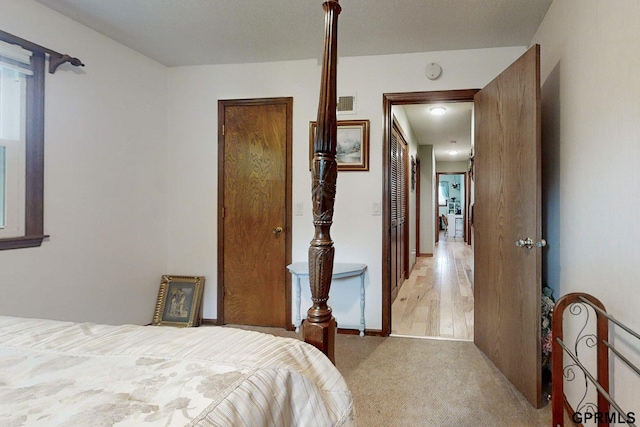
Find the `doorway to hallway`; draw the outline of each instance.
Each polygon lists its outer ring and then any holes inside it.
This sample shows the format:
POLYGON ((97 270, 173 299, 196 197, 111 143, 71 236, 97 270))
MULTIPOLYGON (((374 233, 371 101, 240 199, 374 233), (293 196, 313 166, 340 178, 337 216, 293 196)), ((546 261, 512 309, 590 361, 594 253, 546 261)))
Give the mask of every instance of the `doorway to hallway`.
POLYGON ((469 341, 473 341, 474 327, 474 309, 473 280, 471 266, 471 248, 460 238, 445 236, 442 230, 439 241, 436 245, 433 257, 418 257, 410 275, 401 288, 392 306, 392 335, 401 336, 469 341))
MULTIPOLYGON (((393 94, 385 94, 385 123, 389 125, 389 136, 384 141, 389 152, 388 159, 383 165, 389 178, 383 189, 383 200, 390 201, 388 208, 383 210, 384 227, 392 230, 388 238, 383 234, 383 248, 390 248, 383 256, 387 262, 383 264, 383 332, 411 336, 422 336, 473 339, 473 290, 469 284, 464 284, 462 291, 451 291, 450 283, 441 288, 441 279, 425 275, 425 271, 432 273, 439 268, 441 263, 451 262, 456 257, 450 252, 456 245, 447 245, 446 237, 457 238, 459 247, 465 250, 467 260, 471 259, 467 227, 469 200, 467 196, 473 191, 467 179, 472 137, 473 97, 478 90, 457 90, 452 91, 393 94), (411 254, 407 280, 398 281, 394 270, 393 209, 393 153, 394 129, 400 125, 409 137, 410 155, 421 161, 420 173, 415 176, 416 187, 412 185, 409 200, 408 219, 411 254), (441 212, 451 223, 447 235, 440 238, 441 212), (440 203, 440 181, 447 186, 440 203), (461 300, 454 302, 451 297, 465 296, 463 309, 461 300), (447 114, 435 114, 432 110, 445 110, 447 114), (453 315, 455 311, 458 322, 454 329, 453 315)), ((465 262, 466 269, 471 271, 470 262, 465 262)))
MULTIPOLYGON (((513 244, 529 235, 541 240, 541 231, 540 92, 540 47, 536 44, 486 86, 469 98, 469 91, 404 94, 383 94, 384 120, 383 153, 388 153, 393 106, 420 102, 474 101, 474 152, 468 165, 473 177, 473 209, 469 215, 472 222, 474 302, 474 343, 536 408, 542 405, 541 359, 540 346, 541 251, 525 250, 513 244)), ((391 333, 391 300, 388 260, 389 234, 383 231, 382 302, 382 334, 391 333)), ((390 223, 388 183, 386 179, 383 183, 383 228, 388 231, 390 223)), ((389 162, 385 155, 383 159, 383 176, 388 176, 389 162)))
MULTIPOLYGON (((457 111, 461 114, 470 116, 471 108, 467 106, 459 110, 458 105, 473 103, 473 98, 478 89, 389 94, 383 96, 384 123, 383 142, 383 178, 383 204, 382 208, 383 230, 390 230, 382 235, 383 258, 382 267, 382 335, 389 335, 392 331, 392 305, 398 292, 393 292, 394 286, 392 266, 393 250, 391 229, 393 225, 392 180, 391 181, 393 163, 392 150, 392 130, 396 117, 393 109, 399 107, 402 124, 406 121, 406 113, 403 118, 404 107, 420 104, 426 108, 445 103, 449 108, 450 112, 457 111)), ((421 256, 434 254, 434 244, 438 238, 436 216, 437 202, 434 201, 435 190, 436 154, 445 147, 430 147, 426 140, 421 143, 418 140, 417 151, 413 144, 409 156, 420 160, 420 175, 415 177, 416 183, 422 181, 419 186, 420 196, 412 192, 409 197, 410 251, 410 269, 421 256), (415 208, 416 216, 412 217, 415 208)), ((457 134, 452 138, 447 138, 445 155, 448 161, 454 160, 449 151, 454 139, 461 146, 461 138, 457 134)), ((471 121, 466 131, 466 139, 470 139, 471 121)), ((465 148, 459 154, 469 155, 465 148)), ((465 172, 468 164, 468 160, 463 163, 465 172)), ((415 141, 414 135, 408 135, 415 141)), ((448 121, 440 121, 442 125, 448 121)))

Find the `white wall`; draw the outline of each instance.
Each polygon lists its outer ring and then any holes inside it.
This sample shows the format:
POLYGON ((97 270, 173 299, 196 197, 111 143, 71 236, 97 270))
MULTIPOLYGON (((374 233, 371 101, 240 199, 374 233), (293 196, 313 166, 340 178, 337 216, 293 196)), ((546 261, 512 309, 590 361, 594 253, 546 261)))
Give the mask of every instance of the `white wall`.
MULTIPOLYGON (((316 119, 320 81, 320 67, 315 60, 255 64, 182 67, 169 69, 169 96, 168 156, 173 165, 168 178, 169 270, 207 276, 204 311, 204 318, 217 318, 217 218, 217 100, 224 99, 293 96, 294 100, 293 121, 293 204, 300 203, 304 205, 304 216, 293 216, 293 261, 306 261, 309 242, 313 235, 310 194, 311 182, 308 167, 308 123, 316 119)), ((340 58, 338 66, 338 93, 357 92, 358 114, 348 119, 370 119, 370 172, 339 173, 332 237, 335 243, 337 262, 365 262, 370 269, 366 279, 366 313, 368 329, 381 329, 382 217, 372 215, 372 204, 382 202, 382 93, 479 88, 484 86, 524 52, 523 47, 377 56, 340 58), (433 60, 443 67, 443 76, 434 82, 425 78, 424 67, 433 60)), ((357 327, 359 320, 358 283, 357 278, 334 284, 329 302, 341 327, 357 327)), ((303 284, 303 313, 311 305, 308 286, 303 284)))
MULTIPOLYGON (((640 80, 637 73, 640 68, 640 3, 635 0, 604 2, 597 0, 555 0, 532 41, 541 45, 541 61, 543 140, 543 231, 549 244, 544 261, 543 277, 545 282, 555 289, 555 297, 571 292, 587 292, 601 300, 609 312, 636 331, 640 330, 638 311, 640 304, 638 261, 640 257, 640 228, 637 223, 640 201, 638 161, 640 157, 640 80), (621 179, 611 180, 613 171, 621 179)), ((614 395, 624 409, 638 412, 640 405, 640 378, 615 362, 613 374, 614 395)), ((640 365, 640 344, 623 333, 612 338, 615 344, 628 349, 635 363, 640 365)))
POLYGON ((421 194, 420 203, 420 254, 425 255, 433 255, 435 248, 435 216, 435 207, 437 191, 435 187, 436 179, 434 150, 432 145, 420 145, 418 149, 418 154, 421 160, 420 177, 421 194))
POLYGON ((436 163, 436 171, 439 173, 460 173, 465 174, 468 170, 468 161, 440 161, 436 163))
POLYGON ((0 29, 57 51, 79 57, 87 66, 79 70, 65 64, 53 75, 46 75, 45 136, 45 232, 51 236, 39 248, 0 251, 0 314, 111 323, 147 323, 151 321, 161 275, 166 272, 166 89, 167 75, 166 68, 70 20, 31 0, 0 0, 0 29))

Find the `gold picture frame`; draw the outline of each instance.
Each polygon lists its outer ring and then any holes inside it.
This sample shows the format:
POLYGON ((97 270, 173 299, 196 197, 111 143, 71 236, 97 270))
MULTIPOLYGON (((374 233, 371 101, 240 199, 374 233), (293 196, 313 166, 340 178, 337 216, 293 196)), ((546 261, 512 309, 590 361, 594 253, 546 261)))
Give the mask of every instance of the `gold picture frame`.
MULTIPOLYGON (((337 148, 336 159, 338 167, 338 171, 369 171, 369 120, 343 120, 337 122, 337 148)), ((309 164, 311 168, 314 152, 314 145, 317 122, 312 120, 309 127, 309 164)))
POLYGON ((189 327, 199 326, 201 322, 201 313, 202 297, 205 279, 204 276, 185 276, 163 275, 161 281, 152 324, 158 326, 166 326, 189 327))

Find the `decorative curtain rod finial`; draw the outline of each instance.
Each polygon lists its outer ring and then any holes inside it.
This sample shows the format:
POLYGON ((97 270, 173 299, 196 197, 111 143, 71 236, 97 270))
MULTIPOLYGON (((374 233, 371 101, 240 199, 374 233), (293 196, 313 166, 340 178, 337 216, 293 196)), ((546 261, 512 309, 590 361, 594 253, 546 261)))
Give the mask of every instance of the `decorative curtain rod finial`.
POLYGON ((49 55, 50 56, 49 61, 49 73, 53 74, 61 64, 67 63, 67 62, 74 66, 79 66, 84 67, 85 65, 79 59, 66 54, 59 54, 56 52, 50 52, 49 55))
POLYGON ((67 62, 74 66, 85 66, 79 59, 66 54, 61 54, 57 52, 21 38, 9 33, 0 30, 0 40, 13 44, 16 44, 25 49, 43 54, 49 56, 49 73, 53 74, 59 66, 67 62))

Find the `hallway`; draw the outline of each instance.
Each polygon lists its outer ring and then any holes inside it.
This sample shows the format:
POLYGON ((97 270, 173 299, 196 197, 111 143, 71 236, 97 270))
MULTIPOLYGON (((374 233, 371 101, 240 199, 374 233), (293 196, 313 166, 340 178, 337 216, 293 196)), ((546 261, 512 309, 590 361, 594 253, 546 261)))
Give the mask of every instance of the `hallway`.
POLYGON ((461 239, 447 238, 442 233, 433 257, 419 257, 410 275, 401 288, 392 306, 392 335, 403 336, 427 337, 473 341, 474 311, 473 282, 471 270, 471 248, 461 239))

